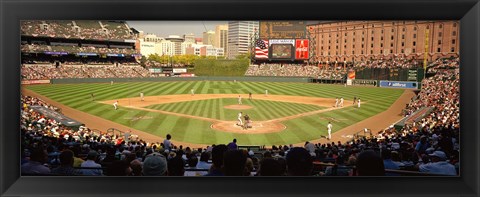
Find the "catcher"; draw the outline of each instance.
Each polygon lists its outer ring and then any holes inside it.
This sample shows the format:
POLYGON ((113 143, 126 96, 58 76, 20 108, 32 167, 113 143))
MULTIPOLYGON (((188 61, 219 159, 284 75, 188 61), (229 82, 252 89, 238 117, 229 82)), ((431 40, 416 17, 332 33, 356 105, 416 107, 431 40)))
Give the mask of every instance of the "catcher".
POLYGON ((249 128, 252 128, 251 123, 250 117, 249 117, 247 113, 244 117, 245 123, 244 122, 244 127, 243 127, 245 130, 249 128))

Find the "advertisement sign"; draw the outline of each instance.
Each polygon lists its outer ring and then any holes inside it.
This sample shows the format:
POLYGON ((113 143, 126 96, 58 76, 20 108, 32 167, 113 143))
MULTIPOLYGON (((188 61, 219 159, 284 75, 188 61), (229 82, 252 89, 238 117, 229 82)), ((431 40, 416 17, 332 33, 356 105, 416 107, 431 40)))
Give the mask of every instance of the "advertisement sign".
POLYGON ((275 44, 288 44, 295 45, 295 40, 293 39, 270 39, 268 44, 270 45, 275 44))
POLYGON ((416 89, 418 88, 418 84, 417 82, 399 81, 380 81, 380 87, 393 88, 399 88, 412 89, 416 89))
POLYGON ((108 53, 107 56, 110 57, 125 57, 125 55, 123 54, 114 54, 108 53))
POLYGON ((186 73, 187 71, 187 69, 185 68, 174 68, 173 71, 173 73, 186 73))
POLYGON ((353 83, 351 84, 356 85, 370 85, 375 86, 377 85, 377 81, 375 80, 358 79, 357 79, 352 80, 353 83))
POLYGON ((355 70, 350 70, 348 73, 348 79, 355 79, 355 74, 356 76, 355 70))
POLYGON ((25 80, 21 81, 21 84, 24 85, 39 84, 50 84, 50 80, 46 79, 48 80, 25 80))
POLYGON ((180 77, 195 77, 195 74, 191 73, 193 74, 186 73, 182 73, 181 75, 180 73, 180 77))
POLYGON ((163 69, 162 71, 162 68, 149 68, 150 73, 162 73, 163 69))
POLYGON ((296 40, 295 51, 295 59, 309 59, 309 41, 306 39, 298 39, 296 40))
POLYGON ((75 55, 82 56, 97 56, 97 54, 95 53, 78 53, 75 55))
POLYGON ((45 51, 44 53, 48 55, 66 55, 69 53, 65 52, 59 52, 45 51))

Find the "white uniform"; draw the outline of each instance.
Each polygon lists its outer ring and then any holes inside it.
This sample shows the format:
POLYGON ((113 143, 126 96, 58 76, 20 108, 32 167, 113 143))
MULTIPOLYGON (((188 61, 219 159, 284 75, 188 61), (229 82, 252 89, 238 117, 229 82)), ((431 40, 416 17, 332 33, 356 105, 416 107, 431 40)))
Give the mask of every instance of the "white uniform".
POLYGON ((240 95, 238 98, 238 104, 242 104, 242 99, 240 95))
POLYGON ((113 81, 111 81, 111 85, 113 85, 113 81))
POLYGON ((239 122, 239 125, 242 126, 243 126, 242 115, 242 113, 239 113, 238 116, 238 118, 237 118, 239 122))
POLYGON ((344 100, 343 97, 340 99, 340 107, 343 107, 344 100))
POLYGON ((337 97, 335 100, 335 107, 338 107, 339 101, 339 99, 337 97))
POLYGON ((117 110, 118 108, 117 109, 118 101, 117 101, 113 103, 114 109, 117 110))
POLYGON ((144 101, 144 96, 143 92, 140 93, 141 101, 144 101))
POLYGON ((360 103, 360 99, 357 100, 358 108, 360 108, 361 104, 360 103))
POLYGON ((265 96, 268 96, 268 90, 265 90, 265 96))
POLYGON ((191 95, 194 96, 194 89, 191 89, 191 95))
POLYGON ((331 135, 332 125, 330 122, 327 126, 328 130, 328 139, 331 139, 331 135))

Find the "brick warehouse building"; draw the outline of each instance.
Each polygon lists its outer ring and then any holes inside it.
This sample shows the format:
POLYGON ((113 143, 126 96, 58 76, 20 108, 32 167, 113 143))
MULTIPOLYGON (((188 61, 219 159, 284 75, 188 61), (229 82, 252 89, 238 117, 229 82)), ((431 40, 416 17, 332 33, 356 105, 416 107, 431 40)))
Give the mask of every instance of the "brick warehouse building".
POLYGON ((403 56, 409 59, 413 59, 424 60, 426 33, 428 30, 428 47, 427 60, 437 59, 439 57, 458 57, 459 53, 459 21, 338 21, 336 22, 326 22, 307 26, 307 31, 309 31, 311 42, 312 57, 311 61, 321 64, 332 63, 338 62, 340 64, 344 62, 360 61, 369 59, 388 58, 403 56))

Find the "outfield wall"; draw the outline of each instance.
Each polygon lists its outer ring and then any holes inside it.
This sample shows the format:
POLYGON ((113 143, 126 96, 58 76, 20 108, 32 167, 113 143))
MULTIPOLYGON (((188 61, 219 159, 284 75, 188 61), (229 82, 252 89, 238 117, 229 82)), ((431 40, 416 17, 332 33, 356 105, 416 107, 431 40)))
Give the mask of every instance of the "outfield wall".
POLYGON ((303 83, 311 82, 311 78, 305 77, 244 77, 229 77, 207 76, 201 76, 197 77, 168 77, 146 78, 82 78, 60 79, 52 79, 49 81, 53 84, 61 84, 84 83, 110 83, 112 80, 114 83, 131 82, 160 82, 183 81, 234 81, 234 80, 238 81, 261 82, 305 82, 303 83))

